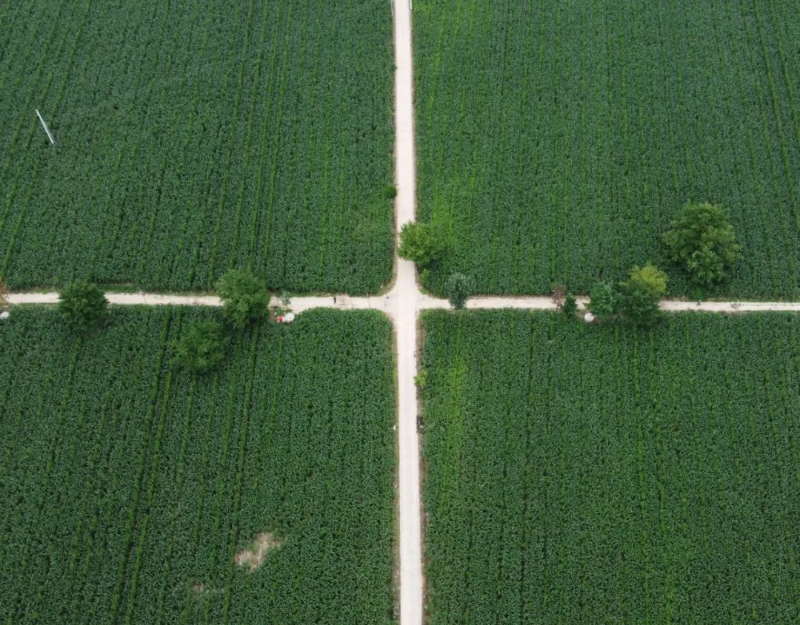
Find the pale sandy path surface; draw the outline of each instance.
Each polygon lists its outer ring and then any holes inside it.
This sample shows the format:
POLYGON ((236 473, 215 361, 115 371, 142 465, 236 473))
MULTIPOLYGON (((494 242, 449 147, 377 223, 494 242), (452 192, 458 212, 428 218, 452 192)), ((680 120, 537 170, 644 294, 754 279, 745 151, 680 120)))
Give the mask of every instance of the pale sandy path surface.
MULTIPOLYGON (((677 300, 662 300, 660 304, 661 309, 668 312, 681 312, 688 311, 730 313, 753 312, 800 312, 800 302, 766 302, 744 301, 706 301, 702 302, 677 300)), ((510 309, 545 310, 556 310, 557 307, 552 298, 547 296, 513 297, 482 296, 470 298, 466 304, 466 309, 510 309)), ((588 298, 584 297, 576 298, 580 308, 585 308, 588 298)))
MULTIPOLYGON (((342 310, 377 310, 385 313, 394 319, 398 313, 411 308, 417 312, 430 309, 451 309, 448 301, 421 293, 417 288, 413 266, 409 267, 410 263, 400 260, 398 264, 406 266, 402 269, 398 268, 398 279, 393 289, 386 295, 363 297, 352 297, 345 295, 310 296, 292 298, 289 308, 296 314, 316 308, 330 308, 342 310)), ((720 301, 707 301, 663 300, 660 304, 661 309, 668 312, 685 312, 689 311, 725 313, 767 312, 800 312, 800 302, 720 301)), ((204 306, 221 307, 221 300, 215 296, 199 296, 172 294, 142 293, 118 293, 110 292, 105 294, 110 303, 116 305, 145 305, 204 306)), ((468 299, 465 307, 470 310, 495 309, 556 310, 556 305, 549 296, 510 297, 488 296, 479 296, 468 299)), ((11 305, 37 304, 57 304, 59 294, 55 292, 39 293, 16 293, 8 297, 11 305)), ((273 309, 283 307, 278 299, 273 298, 270 305, 273 309)), ((580 307, 584 307, 588 298, 580 297, 576 299, 580 307)))
MULTIPOLYGON (((134 293, 119 293, 109 292, 105 295, 111 305, 164 305, 187 306, 221 306, 221 300, 215 296, 201 296, 170 294, 159 294, 138 292, 134 293)), ((56 304, 58 300, 58 293, 19 293, 10 295, 9 302, 14 305, 25 304, 56 304)))
MULTIPOLYGON (((398 478, 400 577, 400 625, 421 625, 423 621, 423 593, 420 476, 420 449, 417 425, 418 408, 415 378, 417 371, 417 319, 419 292, 416 281, 416 270, 413 263, 395 258, 396 282, 385 301, 395 326, 397 349, 398 383, 398 430, 399 474, 398 478)), ((416 220, 416 181, 412 41, 411 30, 411 0, 394 0, 395 66, 396 185, 398 192, 396 200, 396 229, 398 234, 403 223, 416 220)))

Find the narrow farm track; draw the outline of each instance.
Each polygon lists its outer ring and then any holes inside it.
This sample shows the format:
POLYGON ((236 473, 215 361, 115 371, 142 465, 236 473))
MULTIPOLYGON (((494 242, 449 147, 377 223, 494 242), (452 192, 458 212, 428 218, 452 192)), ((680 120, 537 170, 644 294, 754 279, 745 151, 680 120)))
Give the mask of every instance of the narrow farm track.
MULTIPOLYGON (((344 295, 294 297, 289 307, 297 314, 317 307, 344 310, 379 309, 391 319, 395 329, 397 357, 399 471, 398 479, 399 523, 399 592, 400 622, 404 625, 422 625, 424 618, 424 580, 422 570, 422 510, 420 470, 420 443, 418 431, 418 400, 415 380, 418 370, 419 313, 423 310, 451 308, 447 301, 420 292, 414 263, 395 257, 395 281, 389 293, 368 297, 351 297, 344 295)), ((396 169, 396 232, 398 236, 402 224, 415 220, 417 184, 416 177, 411 8, 410 0, 393 0, 396 77, 395 83, 396 169)), ((800 302, 752 302, 718 301, 701 302, 666 300, 660 306, 667 312, 691 311, 725 313, 741 313, 767 311, 800 313, 800 302)), ((139 293, 108 293, 107 298, 112 305, 169 306, 222 306, 217 296, 139 293)), ((483 296, 470 298, 465 306, 469 309, 499 309, 556 310, 556 305, 550 297, 504 297, 483 296)), ((52 305, 58 302, 58 293, 16 293, 9 296, 11 305, 52 305)), ((579 305, 584 306, 587 298, 579 298, 579 305)))
MULTIPOLYGON (((385 313, 395 320, 397 315, 410 311, 420 312, 424 310, 452 308, 447 300, 434 297, 420 292, 415 281, 416 276, 413 265, 400 272, 394 288, 386 295, 359 297, 351 297, 346 294, 292 297, 289 307, 295 314, 318 308, 327 308, 341 310, 377 310, 385 313), (399 276, 403 273, 407 274, 404 279, 399 276)), ((699 301, 665 299, 661 301, 660 308, 666 312, 706 312, 727 314, 757 312, 800 312, 800 302, 769 301, 699 301)), ((126 306, 194 306, 221 307, 222 303, 219 297, 210 295, 187 295, 137 292, 133 293, 122 293, 108 292, 106 296, 110 304, 126 306)), ((465 309, 474 310, 497 309, 522 309, 544 311, 557 311, 557 306, 550 296, 474 296, 467 301, 465 309)), ((9 298, 10 305, 56 305, 59 297, 57 292, 12 293, 9 298)), ((588 301, 588 297, 577 297, 578 306, 583 309, 588 301)), ((284 308, 278 301, 272 301, 271 308, 284 308)), ((397 260, 402 265, 409 261, 397 260)))

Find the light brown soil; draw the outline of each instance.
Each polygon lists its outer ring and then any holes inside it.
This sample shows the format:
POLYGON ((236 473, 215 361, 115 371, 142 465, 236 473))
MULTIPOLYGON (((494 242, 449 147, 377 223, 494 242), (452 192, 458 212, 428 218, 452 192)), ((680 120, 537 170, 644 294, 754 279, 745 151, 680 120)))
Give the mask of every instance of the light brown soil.
POLYGON ((271 549, 280 547, 282 541, 278 540, 270 533, 260 533, 247 549, 239 552, 235 555, 235 561, 237 565, 248 567, 248 571, 252 573, 262 566, 265 556, 271 549))
POLYGON ((202 582, 197 582, 191 585, 191 589, 196 597, 205 596, 205 595, 222 593, 224 591, 222 589, 212 588, 208 588, 202 582))

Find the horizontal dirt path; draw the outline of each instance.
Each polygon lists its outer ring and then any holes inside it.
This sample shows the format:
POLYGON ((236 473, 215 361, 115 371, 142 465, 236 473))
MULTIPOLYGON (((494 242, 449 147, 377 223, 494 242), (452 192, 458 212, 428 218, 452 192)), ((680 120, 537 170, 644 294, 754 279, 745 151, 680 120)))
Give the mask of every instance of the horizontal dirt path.
MULTIPOLYGON (((665 299, 660 302, 660 308, 667 312, 680 312, 691 311, 725 313, 762 312, 800 312, 800 302, 766 302, 744 301, 702 301, 704 302, 665 299)), ((551 297, 547 296, 513 297, 482 296, 469 299, 466 304, 466 309, 505 309, 556 310, 557 306, 551 297)), ((588 301, 587 297, 576 298, 580 308, 585 308, 588 301)))
MULTIPOLYGON (((202 296, 171 294, 160 294, 139 292, 135 293, 121 293, 109 292, 105 295, 111 305, 144 305, 148 306, 155 305, 195 306, 222 306, 220 298, 215 296, 202 296)), ((48 292, 46 293, 15 293, 10 295, 9 302, 13 305, 38 304, 57 304, 59 297, 58 293, 48 292)))
MULTIPOLYGON (((412 308, 418 311, 430 309, 448 309, 452 308, 447 300, 434 297, 418 292, 413 265, 401 260, 397 280, 393 289, 386 295, 366 297, 352 297, 345 295, 303 296, 292 298, 288 308, 297 313, 317 308, 330 308, 342 310, 378 310, 394 318, 403 308, 412 308)), ((708 301, 662 300, 659 307, 666 312, 689 312, 693 311, 723 313, 773 312, 800 312, 800 302, 724 301, 708 301)), ((121 293, 109 292, 105 295, 112 305, 179 306, 201 306, 218 307, 223 304, 217 296, 149 293, 121 293)), ((468 299, 465 307, 470 310, 493 309, 515 309, 553 311, 558 308, 550 296, 507 297, 491 296, 479 296, 468 299)), ((57 304, 59 296, 57 292, 40 293, 15 293, 8 296, 11 305, 57 304)), ((283 305, 274 298, 269 306, 280 309, 283 305)), ((580 307, 584 307, 589 298, 579 297, 577 301, 580 307)))

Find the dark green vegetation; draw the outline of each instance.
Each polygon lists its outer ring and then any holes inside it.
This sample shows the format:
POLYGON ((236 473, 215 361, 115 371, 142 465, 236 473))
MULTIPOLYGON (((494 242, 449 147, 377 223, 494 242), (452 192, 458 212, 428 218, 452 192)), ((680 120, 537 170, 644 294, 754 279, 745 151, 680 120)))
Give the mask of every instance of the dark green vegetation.
POLYGON ((223 326, 218 322, 212 321, 188 324, 183 328, 180 336, 171 343, 171 350, 173 355, 172 362, 193 371, 200 373, 205 373, 215 368, 224 360, 226 339, 223 326))
POLYGON ((400 236, 400 244, 397 251, 399 257, 416 263, 419 269, 424 269, 428 267, 434 262, 439 261, 446 252, 447 248, 446 233, 438 224, 430 223, 419 223, 409 222, 402 225, 400 236))
POLYGON ((199 378, 169 364, 169 342, 188 324, 210 319, 212 310, 112 309, 109 322, 99 333, 81 339, 64 332, 56 312, 18 308, 0 328, 0 539, 0 601, 4 623, 80 623, 385 623, 392 622, 393 481, 395 468, 393 372, 389 321, 376 313, 308 312, 290 326, 261 324, 231 338, 225 360, 214 372, 199 378), (279 542, 256 571, 235 565, 234 554, 248 547, 263 532, 279 542))
POLYGON ((96 285, 84 282, 76 282, 67 286, 59 295, 58 312, 64 320, 74 331, 86 333, 98 328, 105 319, 108 313, 108 302, 102 290, 96 285))
POLYGON ((645 326, 651 325, 662 316, 659 307, 659 300, 666 294, 668 278, 666 274, 650 264, 642 268, 634 266, 630 271, 628 280, 620 284, 619 309, 623 316, 627 321, 636 325, 645 326))
POLYGON ((450 304, 456 309, 463 309, 468 298, 474 290, 474 281, 469 277, 459 273, 455 273, 450 275, 445 283, 445 290, 450 304))
POLYGON ((0 274, 12 288, 60 285, 77 278, 103 283, 133 283, 149 290, 206 290, 230 266, 250 266, 273 290, 373 292, 392 278, 392 203, 383 195, 392 178, 392 59, 390 6, 386 0, 318 0, 172 1, 67 2, 63 0, 25 0, 0 3, 0 266, 0 274), (57 144, 50 146, 33 110, 38 107, 53 130, 57 144))
POLYGON ((593 285, 590 292, 590 298, 587 306, 588 310, 597 317, 606 317, 610 316, 616 312, 618 308, 618 300, 619 294, 615 291, 614 286, 604 280, 593 285))
POLYGON ((741 256, 741 248, 736 242, 733 230, 724 207, 707 203, 688 204, 682 208, 670 225, 670 229, 664 236, 664 241, 669 250, 670 259, 686 270, 692 280, 699 284, 710 284, 724 280, 728 275, 731 267, 741 256))
POLYGON ((670 315, 651 331, 571 323, 558 314, 511 312, 459 313, 426 313, 424 412, 429 610, 431 625, 503 623, 691 623, 788 624, 797 621, 800 579, 800 317, 787 315, 714 316, 697 314, 670 315))
POLYGON ((560 309, 561 313, 566 317, 571 319, 577 314, 578 310, 577 302, 575 296, 568 292, 565 297, 564 301, 560 309))
MULTIPOLYGON (((745 257, 733 267, 731 280, 708 290, 706 295, 734 295, 740 297, 800 298, 800 76, 794 63, 800 46, 800 11, 795 0, 652 2, 625 0, 555 2, 415 0, 414 11, 420 219, 448 223, 453 247, 439 268, 431 268, 429 286, 441 292, 447 276, 456 270, 475 277, 479 292, 547 293, 557 282, 585 294, 596 279, 622 280, 630 266, 650 261, 665 267, 667 254, 662 238, 676 212, 688 201, 720 203, 727 208, 745 257)), ((683 270, 671 270, 671 294, 688 294, 694 290, 683 270)))
POLYGON ((230 269, 217 283, 217 291, 223 303, 223 317, 235 330, 242 330, 250 323, 264 318, 267 314, 270 297, 266 290, 266 285, 248 270, 236 269, 230 269))

